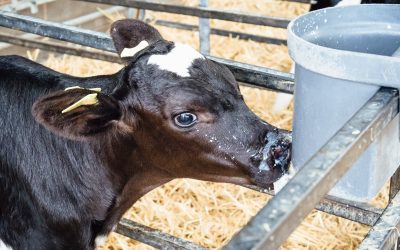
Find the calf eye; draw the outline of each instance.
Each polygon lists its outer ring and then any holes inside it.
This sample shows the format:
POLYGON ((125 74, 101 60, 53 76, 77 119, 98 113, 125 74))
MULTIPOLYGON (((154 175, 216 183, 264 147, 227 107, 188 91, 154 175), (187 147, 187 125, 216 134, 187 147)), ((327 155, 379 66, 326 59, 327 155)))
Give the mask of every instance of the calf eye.
POLYGON ((185 128, 192 126, 196 123, 197 119, 197 116, 191 113, 189 113, 185 112, 187 113, 182 113, 175 116, 174 119, 175 124, 180 127, 185 128))

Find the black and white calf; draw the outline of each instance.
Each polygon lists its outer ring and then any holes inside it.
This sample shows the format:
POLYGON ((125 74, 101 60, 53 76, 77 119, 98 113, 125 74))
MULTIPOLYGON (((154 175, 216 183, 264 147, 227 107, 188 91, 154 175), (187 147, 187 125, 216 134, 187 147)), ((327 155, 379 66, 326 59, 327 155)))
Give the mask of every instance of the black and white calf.
POLYGON ((164 40, 154 28, 142 22, 133 20, 120 20, 112 25, 111 34, 118 53, 126 60, 127 65, 116 74, 82 78, 62 74, 18 56, 0 56, 0 250, 39 249, 93 249, 114 227, 128 208, 142 196, 151 190, 175 178, 190 178, 220 182, 255 185, 267 188, 285 173, 289 164, 291 140, 287 132, 278 129, 261 120, 251 112, 245 104, 233 75, 226 67, 209 60, 189 46, 164 40))

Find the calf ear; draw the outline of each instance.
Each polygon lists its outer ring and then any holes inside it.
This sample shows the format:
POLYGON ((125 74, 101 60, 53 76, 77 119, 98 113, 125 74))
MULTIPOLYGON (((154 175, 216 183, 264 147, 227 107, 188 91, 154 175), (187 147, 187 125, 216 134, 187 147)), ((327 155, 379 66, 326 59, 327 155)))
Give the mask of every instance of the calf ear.
POLYGON ((153 27, 141 21, 133 19, 125 19, 114 22, 111 27, 111 35, 116 49, 118 53, 121 57, 132 57, 136 53, 144 49, 149 45, 153 44, 158 41, 163 39, 159 32, 153 27))
POLYGON ((119 106, 116 100, 112 97, 87 89, 72 89, 65 91, 60 91, 50 94, 39 99, 33 104, 32 113, 37 122, 38 122, 53 132, 62 136, 75 140, 84 140, 89 138, 110 128, 121 116, 119 106))

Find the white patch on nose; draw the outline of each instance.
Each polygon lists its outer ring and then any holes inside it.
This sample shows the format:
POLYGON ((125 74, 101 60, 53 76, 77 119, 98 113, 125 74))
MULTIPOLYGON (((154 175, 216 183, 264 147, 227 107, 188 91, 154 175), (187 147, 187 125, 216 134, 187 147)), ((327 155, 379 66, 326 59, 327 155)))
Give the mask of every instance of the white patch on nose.
POLYGON ((97 247, 101 247, 104 246, 105 243, 107 239, 107 236, 105 235, 100 235, 96 237, 95 240, 95 245, 96 249, 97 247))
POLYGON ((162 70, 173 72, 182 77, 190 77, 189 70, 193 63, 194 59, 205 59, 205 57, 193 48, 188 45, 177 43, 175 43, 175 47, 167 54, 161 55, 151 55, 148 61, 148 64, 153 64, 158 66, 162 70))
POLYGON ((12 250, 12 248, 4 243, 0 238, 0 250, 12 250))

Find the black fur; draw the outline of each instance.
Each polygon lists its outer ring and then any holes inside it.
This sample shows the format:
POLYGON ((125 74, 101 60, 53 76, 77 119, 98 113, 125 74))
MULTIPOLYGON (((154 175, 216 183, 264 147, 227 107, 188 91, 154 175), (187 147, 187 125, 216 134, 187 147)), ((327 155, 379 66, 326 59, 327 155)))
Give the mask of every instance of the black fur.
POLYGON ((1 130, 0 146, 0 238, 15 249, 89 249, 93 242, 91 228, 86 226, 106 219, 101 217, 106 211, 95 211, 99 208, 106 209, 112 204, 117 190, 112 190, 110 183, 104 182, 109 178, 103 178, 108 174, 103 162, 95 156, 97 150, 88 144, 70 140, 54 135, 36 122, 31 113, 31 108, 36 100, 49 93, 79 84, 86 87, 101 87, 107 91, 111 91, 112 87, 116 85, 117 76, 101 76, 88 79, 78 78, 60 74, 26 59, 15 56, 0 57, 0 106, 0 126, 1 130), (76 241, 76 239, 86 239, 86 241, 76 241), (81 204, 82 200, 89 201, 81 204))

